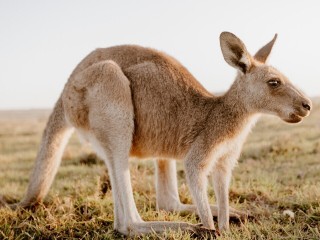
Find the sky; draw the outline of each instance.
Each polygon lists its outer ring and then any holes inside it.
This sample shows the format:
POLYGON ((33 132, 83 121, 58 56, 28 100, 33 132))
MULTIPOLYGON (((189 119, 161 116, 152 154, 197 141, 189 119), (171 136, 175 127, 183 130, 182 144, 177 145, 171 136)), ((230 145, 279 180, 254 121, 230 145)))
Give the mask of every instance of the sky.
POLYGON ((320 96, 320 1, 316 0, 301 1, 297 0, 270 0, 266 1, 250 0, 239 1, 235 0, 216 1, 166 0, 112 0, 108 1, 60 0, 51 1, 47 0, 0 0, 0 109, 19 109, 52 108, 59 96, 70 74, 77 64, 89 53, 96 48, 124 44, 136 44, 161 50, 176 58, 211 92, 225 92, 233 82, 236 71, 224 61, 219 44, 219 36, 222 31, 230 31, 237 35, 246 45, 248 50, 253 54, 261 47, 273 38, 274 34, 278 32, 278 38, 268 62, 284 73, 296 85, 309 96, 320 96))

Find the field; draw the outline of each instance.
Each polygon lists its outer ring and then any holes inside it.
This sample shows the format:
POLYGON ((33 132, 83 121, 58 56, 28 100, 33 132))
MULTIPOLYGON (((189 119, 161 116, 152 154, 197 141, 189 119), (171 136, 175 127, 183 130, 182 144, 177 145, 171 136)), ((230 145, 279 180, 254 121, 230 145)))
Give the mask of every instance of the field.
MULTIPOLYGON (((238 164, 234 171, 230 189, 230 205, 240 210, 248 211, 256 218, 230 224, 230 232, 222 234, 218 239, 320 239, 320 99, 315 99, 312 114, 301 124, 289 125, 274 117, 262 117, 248 138, 238 164)), ((0 208, 0 239, 67 239, 71 238, 88 239, 120 239, 124 237, 113 231, 113 203, 104 165, 92 152, 89 145, 82 144, 74 134, 65 152, 60 169, 48 196, 43 204, 35 208, 15 211, 5 208, 0 208)), ((30 111, 0 111, 0 197, 11 203, 19 201, 24 195, 43 129, 50 111, 46 110, 34 110, 30 111)), ((155 205, 154 170, 152 161, 143 161, 131 160, 131 172, 135 199, 138 209, 144 220, 175 220, 200 223, 196 215, 182 213, 156 212, 155 205)), ((150 234, 140 239, 192 239, 189 233, 168 231, 164 234, 150 234)), ((191 198, 186 185, 183 168, 179 162, 178 169, 180 197, 183 202, 190 203, 191 198)), ((209 190, 210 201, 214 203, 214 195, 211 186, 209 190)))

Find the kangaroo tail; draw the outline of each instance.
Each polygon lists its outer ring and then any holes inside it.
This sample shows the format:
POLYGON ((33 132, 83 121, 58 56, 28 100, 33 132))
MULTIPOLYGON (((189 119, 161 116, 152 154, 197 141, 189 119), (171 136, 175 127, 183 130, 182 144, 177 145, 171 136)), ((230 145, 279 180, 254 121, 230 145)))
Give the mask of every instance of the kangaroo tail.
POLYGON ((49 119, 43 134, 39 150, 36 159, 34 168, 30 178, 28 189, 25 198, 16 206, 22 207, 26 207, 41 202, 48 192, 56 174, 61 161, 62 155, 66 145, 73 131, 73 127, 67 123, 65 116, 63 105, 61 98, 59 98, 49 119))

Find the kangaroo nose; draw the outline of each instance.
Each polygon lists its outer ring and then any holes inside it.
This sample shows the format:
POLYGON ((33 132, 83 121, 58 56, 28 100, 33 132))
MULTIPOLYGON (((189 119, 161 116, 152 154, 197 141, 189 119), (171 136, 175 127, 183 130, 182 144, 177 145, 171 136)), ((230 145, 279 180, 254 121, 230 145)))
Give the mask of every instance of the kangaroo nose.
POLYGON ((302 106, 309 111, 311 110, 311 106, 310 105, 306 103, 302 103, 302 106))

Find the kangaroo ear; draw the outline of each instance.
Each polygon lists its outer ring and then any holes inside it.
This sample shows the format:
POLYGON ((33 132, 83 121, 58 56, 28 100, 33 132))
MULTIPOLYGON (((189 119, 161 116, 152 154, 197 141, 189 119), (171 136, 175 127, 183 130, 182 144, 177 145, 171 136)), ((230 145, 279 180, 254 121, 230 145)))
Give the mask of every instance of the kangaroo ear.
POLYGON ((265 63, 267 60, 269 56, 275 42, 277 38, 277 34, 275 34, 274 38, 268 43, 264 46, 255 54, 254 58, 259 61, 263 63, 265 63))
POLYGON ((220 45, 225 61, 230 65, 238 69, 243 73, 247 73, 250 69, 252 65, 252 58, 250 54, 248 52, 243 42, 237 37, 233 34, 229 32, 222 32, 220 36, 220 45))

